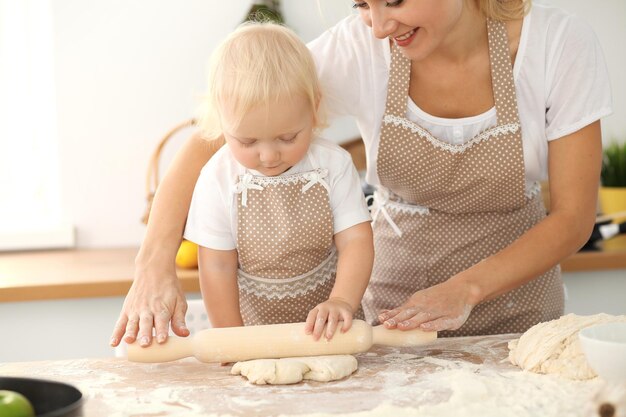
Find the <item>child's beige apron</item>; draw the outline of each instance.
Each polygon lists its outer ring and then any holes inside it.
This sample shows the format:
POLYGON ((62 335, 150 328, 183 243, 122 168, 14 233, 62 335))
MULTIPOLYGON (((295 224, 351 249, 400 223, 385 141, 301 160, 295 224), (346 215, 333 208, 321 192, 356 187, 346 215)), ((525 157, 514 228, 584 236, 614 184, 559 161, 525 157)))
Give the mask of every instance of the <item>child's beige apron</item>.
MULTIPOLYGON (((303 173, 274 177, 255 176, 247 173, 241 177, 237 185, 238 199, 238 215, 237 246, 239 262, 238 282, 241 314, 246 325, 304 322, 310 310, 328 299, 335 281, 337 262, 337 253, 333 243, 333 216, 329 200, 329 189, 326 181, 327 171, 322 168, 303 173)), ((363 312, 360 308, 354 318, 364 318, 363 312)))
MULTIPOLYGON (((492 81, 497 120, 496 125, 461 145, 452 145, 439 140, 421 127, 405 118, 409 91, 410 61, 393 45, 387 101, 378 154, 377 171, 382 185, 375 195, 374 211, 375 263, 372 278, 363 302, 368 321, 375 322, 380 310, 398 307, 417 291, 442 282, 506 247, 546 216, 538 185, 530 192, 526 192, 522 141, 512 69, 505 26, 502 22, 488 21, 488 30, 492 81)), ((442 332, 441 336, 454 336, 522 332, 538 322, 557 318, 562 314, 564 301, 560 267, 556 267, 529 283, 495 299, 476 306, 465 324, 459 330, 442 332)))

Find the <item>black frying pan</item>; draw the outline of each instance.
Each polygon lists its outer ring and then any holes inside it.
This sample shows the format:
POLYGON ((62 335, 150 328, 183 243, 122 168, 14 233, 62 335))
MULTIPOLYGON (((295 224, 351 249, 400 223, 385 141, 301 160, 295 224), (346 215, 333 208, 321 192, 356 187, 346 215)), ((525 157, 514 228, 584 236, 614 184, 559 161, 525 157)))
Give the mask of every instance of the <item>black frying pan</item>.
POLYGON ((8 390, 20 393, 26 397, 32 404, 35 410, 37 417, 77 417, 81 415, 81 410, 83 401, 83 397, 81 392, 73 386, 63 383, 46 380, 28 378, 6 377, 0 377, 0 390, 8 390))

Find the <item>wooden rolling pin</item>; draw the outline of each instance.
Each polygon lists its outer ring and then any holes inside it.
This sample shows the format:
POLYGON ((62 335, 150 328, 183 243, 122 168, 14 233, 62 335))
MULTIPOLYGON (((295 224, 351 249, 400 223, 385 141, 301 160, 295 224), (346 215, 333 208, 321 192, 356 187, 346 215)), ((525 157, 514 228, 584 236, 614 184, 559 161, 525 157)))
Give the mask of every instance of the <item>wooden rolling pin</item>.
POLYGON ((437 337, 437 332, 425 332, 418 329, 409 331, 389 330, 382 326, 373 327, 361 320, 354 320, 349 332, 341 333, 338 329, 333 338, 329 341, 322 337, 316 342, 311 335, 306 335, 304 329, 305 323, 296 323, 254 326, 205 329, 185 338, 172 336, 163 344, 152 343, 149 347, 142 347, 136 342, 128 346, 128 360, 135 362, 144 362, 151 363, 172 361, 192 356, 203 362, 233 362, 253 359, 346 354, 352 354, 368 351, 374 344, 398 347, 422 345, 434 341, 437 337))

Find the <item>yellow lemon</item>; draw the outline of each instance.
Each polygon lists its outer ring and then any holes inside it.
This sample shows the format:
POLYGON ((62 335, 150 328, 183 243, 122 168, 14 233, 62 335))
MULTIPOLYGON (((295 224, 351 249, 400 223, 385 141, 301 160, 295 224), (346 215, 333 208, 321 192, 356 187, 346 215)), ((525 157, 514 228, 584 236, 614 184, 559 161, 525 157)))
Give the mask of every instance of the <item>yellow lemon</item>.
POLYGON ((187 269, 196 268, 198 265, 198 245, 192 242, 185 240, 183 240, 181 244, 177 253, 175 262, 178 267, 187 269))

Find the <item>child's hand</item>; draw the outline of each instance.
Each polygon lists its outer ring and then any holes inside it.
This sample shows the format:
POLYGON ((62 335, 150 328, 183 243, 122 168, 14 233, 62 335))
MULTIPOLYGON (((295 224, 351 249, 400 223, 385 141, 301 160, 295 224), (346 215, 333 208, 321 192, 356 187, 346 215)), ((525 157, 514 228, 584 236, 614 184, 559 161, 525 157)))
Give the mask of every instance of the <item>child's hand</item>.
POLYGON ((327 323, 325 335, 326 339, 330 340, 334 334, 340 321, 343 322, 341 330, 343 333, 349 330, 352 324, 353 310, 349 303, 340 298, 332 298, 314 307, 308 314, 305 326, 305 330, 306 334, 313 334, 314 340, 319 340, 324 330, 324 327, 327 323))

